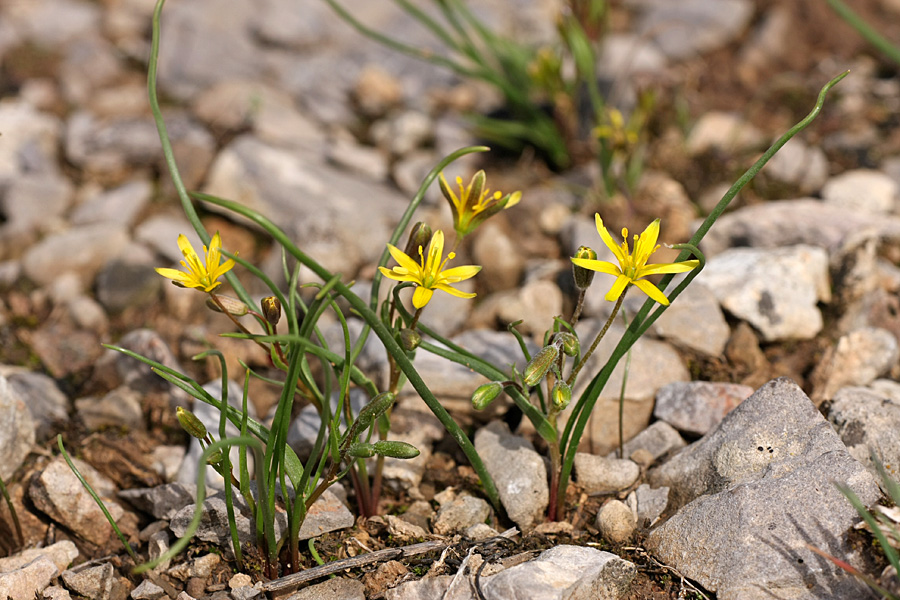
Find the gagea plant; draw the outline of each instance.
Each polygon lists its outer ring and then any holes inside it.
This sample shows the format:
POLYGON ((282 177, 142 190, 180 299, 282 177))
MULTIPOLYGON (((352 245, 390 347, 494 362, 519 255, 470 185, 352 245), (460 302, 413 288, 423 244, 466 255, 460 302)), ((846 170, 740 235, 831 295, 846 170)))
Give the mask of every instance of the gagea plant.
MULTIPOLYGON (((463 148, 446 157, 427 175, 384 246, 368 295, 362 298, 342 275, 330 272, 266 216, 232 200, 185 190, 158 102, 156 83, 162 1, 155 8, 148 81, 150 100, 166 161, 184 212, 204 246, 199 254, 184 234, 175 240, 184 258, 179 269, 160 267, 158 273, 184 289, 182 293, 205 294, 210 307, 229 318, 227 335, 264 347, 278 376, 267 376, 245 367, 241 402, 229 402, 227 365, 221 352, 212 349, 194 358, 220 361, 223 392, 216 398, 191 377, 121 348, 114 348, 136 358, 195 399, 220 410, 217 433, 184 406, 177 411, 180 424, 204 448, 200 466, 211 465, 224 479, 235 558, 243 560, 234 522, 235 493, 240 495, 254 513, 256 541, 265 560, 265 576, 272 577, 299 569, 299 530, 312 506, 328 488, 345 477, 352 484, 360 515, 376 514, 386 457, 405 459, 417 456, 417 448, 390 439, 392 407, 406 385, 418 394, 466 456, 481 483, 483 494, 502 515, 498 490, 468 436, 430 390, 414 366, 417 352, 431 352, 483 374, 487 382, 473 391, 472 404, 481 410, 505 392, 520 409, 549 447, 553 491, 548 518, 565 518, 565 492, 577 448, 593 408, 615 365, 702 269, 704 259, 696 247, 734 196, 785 143, 817 117, 827 93, 845 74, 826 84, 812 112, 785 134, 736 182, 688 243, 674 246, 682 251, 673 262, 652 263, 662 228, 659 220, 652 221, 641 234, 632 236, 623 229, 620 240, 608 230, 599 213, 595 218, 599 238, 614 260, 601 260, 593 249, 583 246, 571 260, 578 295, 574 312, 567 319, 560 315, 544 336, 542 348, 531 357, 514 326, 509 340, 526 352, 527 365, 523 371, 495 365, 437 334, 427 324, 434 293, 450 294, 459 303, 474 301, 477 295, 464 287, 472 278, 493 276, 476 265, 456 264, 458 244, 492 216, 528 200, 519 192, 490 191, 485 171, 451 185, 441 173, 451 162, 466 154, 488 150, 483 146, 463 148), (278 285, 254 264, 227 250, 228 240, 206 231, 193 204, 199 200, 221 207, 261 228, 282 253, 286 285, 278 285), (584 366, 607 331, 631 287, 648 296, 600 371, 585 374, 584 366), (591 284, 609 286, 605 299, 616 304, 606 325, 593 340, 581 340, 574 329, 591 284), (301 460, 286 441, 295 402, 315 406, 322 423, 309 457, 301 460), (451 213, 454 231, 433 230, 429 224, 412 222, 427 189, 437 181, 451 213), (278 386, 279 398, 272 422, 265 424, 248 417, 248 385, 256 377, 278 386), (370 335, 378 339, 388 359, 389 375, 384 382, 371 379, 354 363, 370 335), (341 326, 344 343, 327 347, 317 333, 318 321, 329 312, 341 326), (255 279, 269 291, 259 303, 252 298, 243 282, 255 279), (362 333, 352 342, 348 318, 363 320, 362 333), (350 403, 351 389, 367 398, 358 411, 350 403), (590 380, 578 398, 572 393, 579 376, 590 380), (235 437, 225 433, 228 421, 241 433, 235 437), (387 281, 394 284, 383 301, 380 291, 387 281), (685 276, 674 289, 668 289, 677 273, 685 276), (287 515, 284 529, 277 526, 279 512, 287 515), (232 464, 231 448, 239 448, 237 465, 232 464), (564 429, 557 425, 564 411, 568 415, 564 429), (312 278, 301 281, 301 266, 312 278)), ((460 2, 438 2, 460 35, 474 30, 500 54, 500 41, 480 31, 460 2)), ((207 469, 199 469, 197 508, 190 529, 165 555, 138 568, 145 571, 186 548, 201 519, 207 469)), ((611 112, 608 129, 595 135, 630 144, 626 126, 611 112)))

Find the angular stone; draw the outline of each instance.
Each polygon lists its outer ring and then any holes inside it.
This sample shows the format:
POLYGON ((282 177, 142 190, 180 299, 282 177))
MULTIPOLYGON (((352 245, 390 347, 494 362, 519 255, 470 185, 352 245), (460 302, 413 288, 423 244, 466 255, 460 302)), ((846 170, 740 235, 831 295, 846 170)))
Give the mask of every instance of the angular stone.
POLYGON ((23 267, 25 275, 40 286, 49 285, 64 273, 71 272, 78 274, 85 287, 91 283, 98 272, 108 260, 120 257, 130 242, 130 237, 124 228, 107 224, 95 224, 82 226, 59 233, 49 235, 27 250, 23 258, 23 267))
MULTIPOLYGON (((104 544, 112 533, 112 529, 104 514, 63 459, 58 456, 33 480, 29 489, 29 496, 36 507, 55 521, 92 543, 98 545, 104 544)), ((109 496, 114 491, 114 484, 86 463, 73 459, 80 472, 102 498, 109 496)), ((107 498, 104 503, 114 519, 122 518, 123 512, 121 507, 107 498)))
POLYGON ((867 169, 854 169, 840 174, 828 180, 822 189, 822 198, 828 204, 840 207, 855 212, 874 214, 891 214, 896 212, 898 194, 900 187, 890 176, 883 172, 867 169))
POLYGON ((620 491, 628 488, 640 477, 640 467, 631 460, 610 458, 584 453, 576 453, 574 464, 576 479, 588 494, 605 494, 620 491))
POLYGON ((548 600, 552 598, 565 598, 571 600, 586 600, 590 599, 607 600, 623 597, 627 592, 636 573, 635 565, 611 553, 585 547, 561 545, 545 551, 536 559, 507 569, 482 581, 481 585, 486 597, 498 600, 510 600, 526 597, 533 600, 548 600))
POLYGON ((50 584, 51 580, 59 574, 59 570, 51 559, 46 556, 42 555, 34 558, 26 564, 7 572, 0 572, 0 596, 8 600, 32 600, 50 584))
POLYGON ((447 535, 460 532, 475 524, 485 522, 489 517, 491 513, 490 505, 482 499, 467 495, 462 495, 441 506, 435 518, 433 526, 434 532, 440 535, 447 535))
POLYGON ((694 281, 672 302, 670 306, 651 327, 650 331, 680 347, 685 347, 712 357, 721 356, 729 339, 731 332, 714 293, 701 283, 694 281))
POLYGON ((629 507, 624 503, 615 499, 609 499, 599 510, 596 517, 596 526, 604 538, 615 544, 623 544, 631 538, 636 528, 636 517, 629 507))
POLYGON ((694 381, 696 382, 677 382, 661 388, 657 394, 654 417, 668 423, 683 433, 694 435, 703 435, 722 420, 724 416, 754 392, 753 388, 744 385, 713 382, 694 381))
POLYGON ((822 329, 823 319, 817 305, 820 301, 827 302, 831 299, 828 272, 828 256, 823 249, 810 246, 794 246, 776 249, 734 248, 711 258, 697 279, 713 291, 724 309, 733 315, 748 322, 761 332, 767 341, 794 339, 811 339, 822 329))
POLYGON ((896 367, 900 358, 900 346, 895 336, 888 330, 868 327, 856 330, 840 338, 835 346, 829 348, 816 367, 811 378, 814 385, 812 398, 818 404, 833 397, 844 386, 866 386, 878 377, 886 375, 896 367))
POLYGON ((846 387, 836 393, 830 406, 828 419, 834 424, 841 439, 848 448, 851 455, 869 468, 870 472, 877 476, 877 472, 871 459, 874 454, 893 477, 897 478, 897 469, 900 464, 900 383, 888 380, 877 380, 867 387, 846 387))
POLYGON ((839 482, 854 490, 864 504, 871 505, 881 494, 872 476, 853 457, 801 389, 785 377, 767 384, 731 412, 715 429, 650 474, 650 485, 669 485, 674 503, 682 508, 648 537, 648 547, 657 558, 716 593, 720 600, 771 598, 773 594, 800 600, 832 595, 836 597, 864 597, 865 586, 829 562, 820 560, 806 547, 809 543, 852 563, 857 562, 845 534, 860 517, 833 483, 839 482))
POLYGON ((511 434, 507 425, 502 422, 494 421, 477 431, 475 438, 475 447, 489 473, 494 480, 502 503, 510 519, 524 531, 531 529, 534 525, 542 521, 549 502, 549 494, 546 470, 543 460, 528 440, 511 434), (515 465, 516 469, 509 469, 510 465, 515 465))
POLYGON ((33 418, 24 400, 11 383, 6 377, 0 376, 0 413, 3 417, 0 421, 0 477, 5 481, 9 481, 14 473, 22 464, 26 456, 30 453, 35 442, 35 427, 33 418))

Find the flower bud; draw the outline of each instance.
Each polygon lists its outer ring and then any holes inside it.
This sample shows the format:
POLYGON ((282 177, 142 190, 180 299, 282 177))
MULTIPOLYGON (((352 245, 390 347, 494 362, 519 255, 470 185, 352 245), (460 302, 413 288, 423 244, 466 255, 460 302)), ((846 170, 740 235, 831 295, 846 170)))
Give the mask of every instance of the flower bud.
POLYGON ((564 352, 567 356, 574 357, 579 353, 580 345, 577 337, 569 332, 558 332, 555 336, 555 343, 560 344, 564 352))
POLYGON ((433 234, 431 227, 426 222, 417 222, 412 228, 405 250, 406 254, 414 259, 419 256, 419 248, 426 248, 430 242, 433 234))
POLYGON ((372 443, 358 442, 350 445, 347 451, 348 455, 354 458, 368 458, 374 456, 376 453, 375 447, 372 443))
POLYGON ((245 316, 249 311, 249 307, 241 300, 229 296, 221 295, 217 295, 217 299, 221 303, 221 307, 209 297, 207 297, 206 302, 207 306, 212 310, 218 312, 223 312, 222 307, 228 313, 235 316, 245 316))
POLYGON ((503 387, 502 383, 494 381, 481 385, 473 392, 471 400, 474 410, 483 410, 503 391, 503 387))
POLYGON ((561 411, 567 407, 571 400, 571 388, 565 381, 560 380, 556 382, 551 391, 551 402, 556 409, 561 411))
POLYGON ((410 459, 419 456, 420 452, 416 447, 408 443, 400 441, 392 441, 382 440, 374 443, 374 449, 375 453, 386 457, 402 459, 410 459))
POLYGON ((526 366, 523 374, 524 382, 529 386, 533 386, 539 383, 547 373, 553 366, 558 357, 559 351, 555 345, 550 345, 542 348, 530 361, 526 366))
POLYGON ((361 409, 357 418, 357 422, 358 431, 363 431, 369 427, 374 421, 377 418, 388 410, 393 404, 395 396, 392 392, 384 392, 378 395, 361 409))
MULTIPOLYGON (((576 287, 580 290, 585 290, 591 285, 594 275, 594 271, 573 264, 573 274, 576 287)), ((597 256, 596 252, 588 246, 581 246, 576 252, 574 258, 596 260, 597 256)))
POLYGON ((277 297, 273 296, 269 296, 264 298, 260 301, 262 313, 268 323, 275 326, 281 318, 282 310, 281 304, 277 297))
POLYGON ((207 436, 207 429, 203 423, 191 412, 179 406, 176 409, 176 416, 179 423, 186 432, 193 437, 200 440, 205 440, 207 436))
POLYGON ((400 342, 405 351, 410 351, 415 350, 421 342, 421 335, 415 330, 405 328, 400 330, 400 342))

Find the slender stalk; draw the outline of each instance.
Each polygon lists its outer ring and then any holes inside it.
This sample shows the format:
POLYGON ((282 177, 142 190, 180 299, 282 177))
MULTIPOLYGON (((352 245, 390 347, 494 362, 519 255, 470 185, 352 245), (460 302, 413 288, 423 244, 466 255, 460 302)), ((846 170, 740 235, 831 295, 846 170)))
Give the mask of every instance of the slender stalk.
POLYGON ((868 42, 896 63, 900 64, 900 48, 882 35, 873 28, 846 4, 841 0, 826 0, 831 7, 844 21, 855 29, 868 42))
POLYGON ((566 382, 570 386, 574 385, 577 376, 595 350, 613 322, 618 312, 621 307, 627 292, 627 287, 619 297, 609 317, 603 327, 598 333, 590 347, 578 363, 573 369, 566 382))

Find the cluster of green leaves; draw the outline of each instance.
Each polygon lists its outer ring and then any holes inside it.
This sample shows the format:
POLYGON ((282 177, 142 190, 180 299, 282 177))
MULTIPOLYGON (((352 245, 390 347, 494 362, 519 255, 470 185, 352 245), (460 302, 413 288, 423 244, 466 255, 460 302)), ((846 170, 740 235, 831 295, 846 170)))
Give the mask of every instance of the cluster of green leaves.
POLYGON ((531 146, 555 169, 564 169, 594 154, 599 162, 606 194, 611 195, 621 184, 632 190, 643 168, 645 125, 654 108, 653 94, 642 94, 638 105, 626 121, 619 110, 609 106, 601 91, 597 76, 600 40, 606 28, 608 0, 565 0, 556 22, 557 38, 555 43, 538 47, 500 34, 484 23, 463 0, 431 0, 431 11, 407 0, 392 1, 434 37, 434 47, 417 47, 375 30, 359 19, 337 0, 325 0, 340 17, 365 36, 399 52, 450 70, 464 78, 487 83, 504 99, 504 115, 469 114, 475 133, 491 144, 517 152, 531 146))

